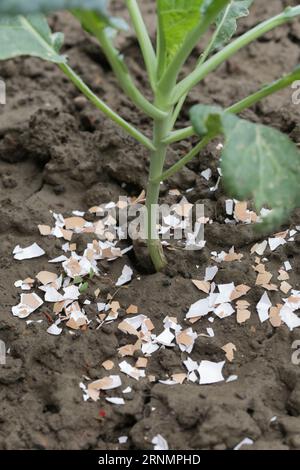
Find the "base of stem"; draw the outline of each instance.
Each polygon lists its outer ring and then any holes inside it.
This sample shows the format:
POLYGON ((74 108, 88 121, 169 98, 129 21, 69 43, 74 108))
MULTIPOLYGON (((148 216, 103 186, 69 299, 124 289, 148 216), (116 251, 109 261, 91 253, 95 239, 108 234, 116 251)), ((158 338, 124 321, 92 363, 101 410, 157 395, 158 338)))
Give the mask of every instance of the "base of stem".
POLYGON ((153 264, 156 271, 160 271, 167 266, 167 261, 163 252, 163 248, 161 242, 158 240, 148 240, 148 250, 153 264))

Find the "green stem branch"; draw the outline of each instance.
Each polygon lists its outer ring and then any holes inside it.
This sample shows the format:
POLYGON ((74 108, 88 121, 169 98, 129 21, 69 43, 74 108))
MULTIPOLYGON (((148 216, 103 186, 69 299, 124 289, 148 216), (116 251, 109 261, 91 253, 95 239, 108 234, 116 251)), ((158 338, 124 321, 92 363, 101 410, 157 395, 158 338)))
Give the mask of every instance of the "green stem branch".
POLYGON ((167 146, 162 142, 169 128, 169 123, 170 117, 163 120, 154 120, 153 144, 157 149, 150 154, 150 167, 149 176, 146 199, 146 204, 148 221, 147 226, 147 243, 150 256, 156 271, 159 271, 164 268, 166 264, 166 260, 163 253, 163 249, 157 233, 157 206, 159 197, 160 183, 159 177, 163 170, 167 150, 167 146))
MULTIPOLYGON (((289 86, 296 80, 300 80, 300 68, 297 68, 296 70, 290 73, 270 84, 266 85, 261 89, 238 102, 227 108, 226 111, 232 113, 237 114, 248 108, 252 106, 263 99, 289 86)), ((171 132, 164 141, 165 144, 171 144, 190 137, 196 134, 192 126, 190 126, 183 129, 171 132)))
POLYGON ((202 139, 191 151, 171 167, 160 175, 155 182, 159 182, 159 183, 169 178, 179 171, 196 156, 200 151, 204 149, 207 145, 216 135, 208 135, 202 139))
POLYGON ((242 48, 255 40, 269 31, 291 20, 295 15, 300 15, 300 11, 299 7, 295 7, 289 9, 278 15, 270 19, 265 21, 241 36, 225 47, 219 52, 213 56, 203 64, 199 66, 187 77, 176 86, 172 97, 171 98, 171 103, 177 103, 183 95, 187 94, 193 87, 207 76, 211 72, 242 48), (293 15, 291 11, 295 12, 293 15))

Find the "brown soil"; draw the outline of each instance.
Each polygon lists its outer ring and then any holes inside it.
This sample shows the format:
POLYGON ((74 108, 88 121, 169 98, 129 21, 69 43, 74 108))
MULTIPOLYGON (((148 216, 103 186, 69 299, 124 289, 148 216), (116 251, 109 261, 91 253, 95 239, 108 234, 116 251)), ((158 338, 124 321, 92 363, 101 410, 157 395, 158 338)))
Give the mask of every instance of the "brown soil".
MULTIPOLYGON (((97 331, 92 328, 72 336, 65 331, 59 338, 47 334, 43 313, 35 313, 35 319, 43 319, 44 323, 29 325, 11 315, 11 306, 19 302, 19 291, 13 287, 15 281, 48 267, 46 257, 19 263, 12 259, 14 245, 27 246, 36 240, 46 251, 49 258, 57 255, 62 242, 40 237, 36 224, 51 223, 50 209, 66 214, 73 209, 85 210, 92 205, 115 200, 122 194, 137 195, 145 185, 149 163, 147 153, 90 105, 78 110, 77 92, 54 65, 27 58, 1 63, 0 74, 6 81, 8 90, 7 105, 0 108, 0 270, 0 337, 11 349, 6 366, 0 366, 0 449, 152 449, 151 439, 158 433, 163 435, 173 449, 219 449, 232 448, 245 437, 253 438, 257 449, 300 449, 300 367, 291 364, 291 343, 300 337, 299 329, 291 333, 285 326, 275 329, 268 323, 260 324, 254 307, 263 293, 263 288, 254 287, 247 297, 253 311, 250 321, 240 327, 233 316, 214 322, 215 338, 198 338, 191 356, 195 360, 223 360, 225 354, 220 348, 230 341, 237 346, 235 362, 226 365, 226 374, 238 374, 238 381, 207 386, 192 384, 168 386, 143 380, 135 383, 123 376, 123 383, 134 386, 123 407, 101 402, 83 402, 79 384, 84 374, 95 380, 103 375, 101 364, 105 359, 117 358, 117 349, 123 337, 115 322, 97 331), (128 444, 120 446, 117 440, 120 435, 129 435, 128 444), (99 408, 105 409, 106 417, 99 418, 99 408), (269 422, 276 415, 277 421, 269 422)), ((105 293, 115 293, 114 284, 126 260, 135 269, 135 276, 128 289, 121 289, 116 298, 123 307, 135 302, 158 328, 166 315, 176 316, 183 326, 185 311, 202 295, 192 284, 190 278, 202 278, 212 250, 229 249, 233 244, 244 256, 244 262, 221 264, 216 280, 220 283, 231 282, 252 284, 255 278, 249 258, 249 249, 258 237, 249 226, 224 225, 224 197, 221 190, 211 193, 199 172, 209 167, 213 169, 213 182, 217 179, 218 157, 212 146, 162 188, 162 199, 168 202, 168 187, 184 190, 194 188, 187 196, 191 202, 204 201, 207 212, 216 222, 206 230, 207 245, 203 251, 187 253, 183 251, 168 252, 169 268, 163 273, 146 275, 133 255, 104 266, 109 272, 110 283, 101 279, 94 282, 105 293)), ((236 55, 190 94, 180 124, 187 125, 189 106, 200 101, 226 106, 299 64, 300 21, 274 31, 236 55)), ((65 50, 71 63, 87 83, 115 109, 150 135, 149 123, 119 91, 108 65, 95 43, 81 31, 69 14, 59 14, 50 19, 54 28, 66 32, 65 50)), ((300 108, 291 103, 291 90, 286 90, 244 113, 245 117, 271 125, 290 135, 296 142, 300 141, 300 108)), ((165 348, 152 356, 147 371, 162 379, 172 373, 182 371, 182 357, 178 348, 165 348)), ((290 281, 295 289, 300 289, 299 276, 300 237, 293 243, 287 244, 268 254, 270 270, 276 271, 285 260, 290 259, 294 267, 290 281)), ((274 0, 267 2, 258 0, 251 15, 240 23, 240 32, 297 1, 274 0)), ((146 79, 134 37, 128 35, 118 41, 142 88, 146 89, 146 79)), ((169 165, 187 150, 187 145, 177 144, 168 155, 169 165)), ((154 29, 153 2, 142 2, 150 25, 154 29)), ((210 324, 204 319, 192 326, 201 333, 210 324)), ((300 212, 296 211, 290 223, 300 225, 300 212)), ((278 294, 269 293, 276 303, 278 294)))

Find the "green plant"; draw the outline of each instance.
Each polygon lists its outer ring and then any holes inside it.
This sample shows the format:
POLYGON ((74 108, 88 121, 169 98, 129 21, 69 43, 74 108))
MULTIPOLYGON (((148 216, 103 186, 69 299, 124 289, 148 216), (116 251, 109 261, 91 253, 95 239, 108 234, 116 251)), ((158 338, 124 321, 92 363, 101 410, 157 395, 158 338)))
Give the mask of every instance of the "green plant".
POLYGON ((299 202, 300 153, 297 148, 287 137, 276 130, 242 120, 235 115, 264 98, 292 84, 294 80, 300 79, 300 68, 224 110, 217 107, 198 105, 191 110, 191 126, 184 129, 174 129, 180 111, 190 90, 239 50, 274 28, 292 20, 300 15, 300 6, 286 8, 282 13, 270 18, 231 41, 237 28, 237 19, 247 15, 253 0, 157 0, 157 44, 153 46, 140 10, 137 0, 125 0, 144 60, 153 94, 153 102, 148 101, 136 86, 119 51, 115 48, 113 39, 118 30, 126 28, 125 22, 108 14, 107 0, 2 0, 0 6, 0 59, 4 60, 21 55, 31 55, 57 63, 60 68, 81 92, 98 108, 150 151, 150 166, 146 205, 148 210, 148 245, 151 258, 156 269, 161 270, 166 263, 156 230, 154 204, 158 202, 160 182, 167 179, 184 166, 204 148, 212 139, 221 134, 226 137, 222 160, 224 183, 234 198, 253 197, 258 208, 267 203, 273 210, 268 220, 269 224, 279 223, 299 202), (68 64, 65 56, 60 53, 64 35, 60 33, 52 34, 43 13, 59 9, 68 9, 81 23, 83 28, 98 40, 118 80, 119 84, 135 105, 153 120, 153 136, 151 140, 117 114, 95 95, 68 64), (170 168, 163 169, 168 145, 196 134, 202 139, 189 153, 170 168), (182 68, 201 38, 212 29, 212 35, 192 72, 183 79, 179 79, 182 68))

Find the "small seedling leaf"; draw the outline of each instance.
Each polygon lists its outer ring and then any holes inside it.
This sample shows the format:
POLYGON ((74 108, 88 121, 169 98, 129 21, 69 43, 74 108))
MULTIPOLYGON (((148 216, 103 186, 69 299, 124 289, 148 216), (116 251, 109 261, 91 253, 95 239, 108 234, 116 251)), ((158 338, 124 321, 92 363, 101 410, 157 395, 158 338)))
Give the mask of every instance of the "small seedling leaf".
POLYGON ((79 288, 80 295, 81 294, 82 294, 87 290, 89 286, 88 282, 86 282, 82 284, 79 288))
POLYGON ((300 202, 300 189, 299 185, 300 173, 300 153, 295 145, 287 136, 275 129, 259 124, 255 124, 239 118, 216 107, 198 105, 191 109, 191 118, 195 131, 202 137, 205 130, 207 134, 223 132, 225 139, 225 144, 223 149, 221 166, 224 179, 224 185, 230 195, 242 201, 252 197, 258 210, 267 205, 273 209, 262 226, 270 228, 281 223, 300 202))

